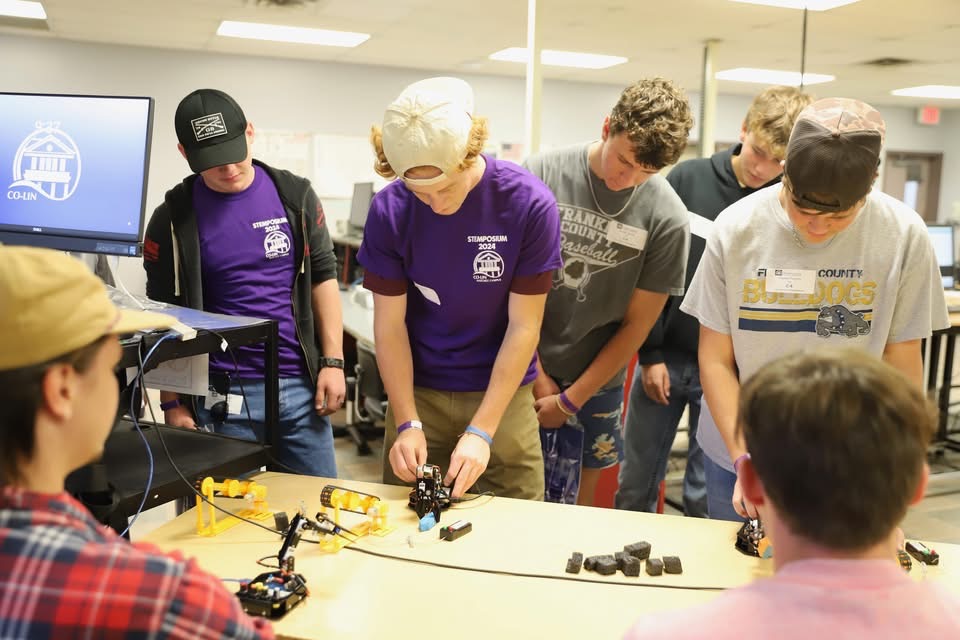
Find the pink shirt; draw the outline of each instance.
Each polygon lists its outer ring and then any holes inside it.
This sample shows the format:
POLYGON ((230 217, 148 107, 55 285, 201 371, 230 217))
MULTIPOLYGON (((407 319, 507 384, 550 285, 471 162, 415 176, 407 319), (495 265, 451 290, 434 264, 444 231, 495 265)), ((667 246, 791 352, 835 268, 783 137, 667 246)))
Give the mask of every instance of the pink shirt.
MULTIPOLYGON (((747 640, 751 639, 804 640, 936 638, 960 638, 960 599, 943 586, 932 581, 915 582, 893 561, 816 559, 793 562, 782 568, 774 577, 725 592, 713 600, 693 608, 643 616, 628 632, 626 639, 670 639, 747 640)), ((915 563, 912 574, 922 569, 915 563)))

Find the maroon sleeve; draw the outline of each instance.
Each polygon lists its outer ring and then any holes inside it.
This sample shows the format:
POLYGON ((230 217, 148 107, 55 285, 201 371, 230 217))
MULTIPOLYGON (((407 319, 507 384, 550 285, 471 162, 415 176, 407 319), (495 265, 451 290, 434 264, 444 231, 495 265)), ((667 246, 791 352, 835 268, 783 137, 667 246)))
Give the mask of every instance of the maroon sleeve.
POLYGON ((551 287, 553 271, 548 271, 543 273, 527 276, 515 276, 511 283, 510 292, 526 295, 535 295, 548 293, 551 287))
POLYGON ((370 271, 366 271, 364 275, 363 286, 377 294, 391 296, 397 296, 407 294, 407 281, 384 278, 370 271))

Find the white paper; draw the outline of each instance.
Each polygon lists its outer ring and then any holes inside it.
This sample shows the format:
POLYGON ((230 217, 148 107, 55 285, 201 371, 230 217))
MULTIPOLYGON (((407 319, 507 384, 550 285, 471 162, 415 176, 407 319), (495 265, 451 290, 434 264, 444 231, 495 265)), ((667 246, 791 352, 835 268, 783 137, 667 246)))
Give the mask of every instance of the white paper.
POLYGON ((708 219, 695 213, 688 211, 690 233, 706 240, 708 239, 713 230, 714 221, 708 219))
POLYGON ((437 305, 441 304, 439 297, 436 291, 429 287, 422 285, 418 283, 414 282, 414 284, 427 300, 437 305))
POLYGON ((154 369, 145 374, 145 385, 150 388, 194 395, 205 395, 208 390, 208 372, 209 358, 208 354, 201 354, 195 356, 162 362, 154 369))

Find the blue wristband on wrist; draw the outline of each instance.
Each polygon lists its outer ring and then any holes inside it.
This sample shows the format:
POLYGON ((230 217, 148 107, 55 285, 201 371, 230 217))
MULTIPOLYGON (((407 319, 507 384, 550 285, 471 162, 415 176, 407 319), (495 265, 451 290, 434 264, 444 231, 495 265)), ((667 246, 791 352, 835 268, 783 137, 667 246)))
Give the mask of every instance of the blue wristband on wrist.
POLYGON ((488 445, 492 447, 493 442, 493 438, 486 432, 473 425, 468 425, 465 429, 464 434, 472 434, 477 436, 483 439, 488 445))
POLYGON ((397 428, 397 433, 398 435, 409 429, 413 428, 418 429, 422 431, 422 425, 421 421, 417 420, 411 420, 401 424, 397 428))

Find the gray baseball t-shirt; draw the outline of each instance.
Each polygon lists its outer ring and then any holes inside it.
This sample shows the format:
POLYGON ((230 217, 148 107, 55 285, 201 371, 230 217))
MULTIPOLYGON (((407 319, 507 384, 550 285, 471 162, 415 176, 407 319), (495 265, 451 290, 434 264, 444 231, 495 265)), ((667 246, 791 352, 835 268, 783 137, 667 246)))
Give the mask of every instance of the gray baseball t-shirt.
MULTIPOLYGON (((526 161, 525 166, 552 190, 557 199, 561 222, 561 244, 564 266, 555 273, 552 289, 548 295, 538 351, 545 371, 557 379, 570 382, 576 380, 620 327, 634 290, 639 289, 676 295, 682 295, 689 242, 688 218, 685 206, 663 177, 654 175, 637 188, 613 192, 588 169, 588 143, 533 156, 526 161)), ((603 387, 610 388, 623 384, 624 374, 623 369, 603 387)))

